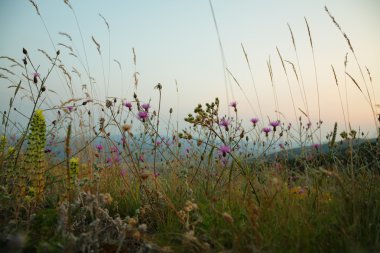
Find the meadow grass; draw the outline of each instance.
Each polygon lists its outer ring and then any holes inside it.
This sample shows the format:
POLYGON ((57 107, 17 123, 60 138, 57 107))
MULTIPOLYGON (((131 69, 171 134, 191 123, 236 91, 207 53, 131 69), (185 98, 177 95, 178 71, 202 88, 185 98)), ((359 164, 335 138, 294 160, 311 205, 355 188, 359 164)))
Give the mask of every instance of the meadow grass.
MULTIPOLYGON (((297 56, 297 64, 283 60, 277 49, 287 80, 292 102, 293 95, 285 63, 290 64, 297 80, 305 109, 297 111, 293 101, 294 123, 281 121, 270 59, 268 63, 278 119, 265 124, 256 90, 256 96, 261 118, 252 120, 246 126, 239 117, 239 105, 233 102, 229 105, 233 116, 224 115, 218 98, 204 105, 200 104, 184 119, 189 126, 182 130, 171 121, 173 110, 169 110, 169 119, 166 123, 161 116, 161 83, 153 87, 160 101, 156 109, 148 102, 141 101, 136 91, 130 101, 120 97, 99 99, 92 87, 93 82, 87 60, 85 44, 82 37, 83 59, 79 55, 70 35, 61 33, 73 44, 60 44, 79 59, 90 85, 85 98, 74 95, 70 74, 60 58, 61 54, 58 49, 53 57, 41 50, 51 63, 47 73, 38 73, 38 69, 26 49, 21 50, 24 56, 22 64, 8 56, 0 57, 12 66, 1 68, 7 73, 3 77, 13 83, 10 87, 14 92, 7 111, 3 112, 2 130, 0 140, 0 228, 0 248, 8 252, 376 252, 380 251, 380 139, 360 138, 362 133, 351 128, 347 105, 346 114, 339 89, 339 96, 346 127, 339 132, 337 123, 326 137, 326 144, 322 145, 320 114, 316 125, 310 124, 309 107, 293 32, 289 26, 295 52, 297 56), (55 105, 49 98, 47 84, 52 71, 57 71, 71 96, 61 103, 55 105), (14 109, 16 101, 26 94, 30 98, 31 114, 25 125, 18 124, 21 112, 14 109), (47 119, 46 115, 53 111, 55 117, 47 119)), ((370 105, 378 132, 373 86, 371 95, 354 51, 346 34, 342 32, 360 69, 367 93, 363 92, 355 79, 347 73, 370 105)), ((106 93, 108 89, 100 44, 92 38, 100 56, 106 93)), ((76 13, 68 1, 64 1, 73 12, 79 32, 80 28, 76 13)), ((243 51, 255 87, 249 59, 242 44, 243 51)), ((31 1, 45 28, 49 32, 36 4, 31 1)), ((305 19, 307 27, 314 59, 313 44, 309 25, 305 19)), ((138 72, 134 71, 134 85, 138 84, 138 72)), ((331 14, 326 8, 335 25, 343 31, 331 14)), ((101 16, 104 21, 109 32, 109 23, 101 16)), ((332 67, 338 90, 339 85, 332 67)), ((76 75, 83 75, 74 68, 76 75)), ((136 53, 133 60, 136 67, 136 53)))

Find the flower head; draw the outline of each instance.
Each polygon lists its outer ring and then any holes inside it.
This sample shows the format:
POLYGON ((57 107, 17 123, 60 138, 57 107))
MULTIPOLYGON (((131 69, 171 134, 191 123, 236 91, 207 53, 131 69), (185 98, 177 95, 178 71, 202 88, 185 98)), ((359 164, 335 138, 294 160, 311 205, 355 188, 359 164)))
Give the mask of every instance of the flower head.
POLYGON ((40 77, 40 74, 36 72, 34 73, 33 74, 33 82, 36 84, 38 80, 36 79, 40 77))
POLYGON ((280 121, 278 120, 274 121, 270 121, 270 125, 273 127, 273 131, 276 131, 276 127, 280 125, 280 121))
POLYGON ((237 106, 237 102, 236 101, 232 101, 229 105, 229 106, 234 108, 235 110, 237 106))
POLYGON ((103 150, 103 146, 100 144, 98 144, 97 143, 96 148, 98 151, 99 152, 103 150))
POLYGON ((146 104, 142 104, 141 107, 146 111, 150 110, 148 109, 151 108, 151 107, 149 103, 144 103, 146 104))
POLYGON ((221 145, 223 146, 220 146, 218 150, 219 150, 219 151, 222 155, 223 157, 227 156, 225 155, 231 152, 231 148, 230 147, 226 145, 221 145))
POLYGON ((250 120, 255 128, 256 125, 259 121, 259 119, 255 117, 256 118, 251 118, 251 120, 250 120))
POLYGON ((271 132, 271 128, 267 127, 265 127, 262 129, 262 132, 264 132, 268 138, 268 133, 271 132))
POLYGON ((148 112, 146 111, 140 111, 140 113, 139 111, 137 115, 138 117, 141 121, 145 122, 145 121, 148 117, 148 112))
POLYGON ((118 152, 118 148, 114 146, 113 145, 110 149, 111 153, 115 153, 118 152))
POLYGON ((125 101, 124 104, 125 108, 126 106, 131 112, 132 107, 132 103, 130 102, 125 101))
POLYGON ((66 109, 70 112, 72 112, 74 108, 73 106, 67 106, 66 109))
POLYGON ((222 118, 219 123, 219 125, 224 127, 226 131, 228 131, 228 127, 230 123, 230 121, 228 119, 224 118, 222 118))
POLYGON ((316 143, 311 146, 316 150, 318 150, 320 148, 320 144, 318 143, 316 143))

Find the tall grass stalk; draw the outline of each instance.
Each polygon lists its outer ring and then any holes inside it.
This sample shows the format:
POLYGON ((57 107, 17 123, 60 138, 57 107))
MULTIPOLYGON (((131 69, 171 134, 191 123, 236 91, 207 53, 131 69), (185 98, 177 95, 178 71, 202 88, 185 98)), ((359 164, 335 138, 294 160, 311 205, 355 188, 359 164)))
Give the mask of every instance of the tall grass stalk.
MULTIPOLYGON (((316 86, 317 90, 318 114, 318 122, 319 126, 322 122, 321 119, 321 114, 320 99, 319 84, 317 72, 315 56, 313 42, 311 34, 311 31, 307 20, 306 17, 304 19, 305 21, 308 33, 309 39, 310 44, 313 58, 313 62, 315 78, 316 86)), ((322 131, 320 127, 319 129, 319 143, 321 143, 322 139, 322 131)))

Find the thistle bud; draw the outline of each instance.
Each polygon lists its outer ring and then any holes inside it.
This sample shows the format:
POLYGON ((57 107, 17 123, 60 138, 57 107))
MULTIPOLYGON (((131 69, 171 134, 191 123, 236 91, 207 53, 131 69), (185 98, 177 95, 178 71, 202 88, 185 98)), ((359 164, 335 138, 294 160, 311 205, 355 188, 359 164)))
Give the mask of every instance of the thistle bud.
POLYGON ((27 55, 28 53, 26 49, 24 47, 22 51, 24 55, 27 55))

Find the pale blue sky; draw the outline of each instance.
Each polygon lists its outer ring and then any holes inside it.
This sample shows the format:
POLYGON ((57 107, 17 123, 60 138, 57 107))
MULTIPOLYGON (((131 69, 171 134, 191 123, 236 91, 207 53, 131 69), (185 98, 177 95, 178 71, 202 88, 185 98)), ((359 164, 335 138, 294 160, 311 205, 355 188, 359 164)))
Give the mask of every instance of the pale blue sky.
MULTIPOLYGON (((336 0, 332 1, 276 0, 261 1, 253 0, 214 0, 213 4, 228 66, 240 83, 256 112, 252 111, 239 88, 232 82, 234 97, 238 102, 240 117, 247 120, 259 113, 249 73, 240 44, 243 43, 250 58, 264 116, 275 117, 272 91, 266 63, 270 55, 273 66, 275 82, 279 96, 280 109, 290 121, 295 121, 287 83, 276 50, 277 45, 285 59, 296 62, 287 23, 291 25, 295 36, 312 119, 317 120, 317 103, 314 70, 304 17, 308 19, 313 37, 321 95, 321 118, 330 124, 343 120, 337 91, 330 64, 334 64, 343 93, 344 70, 343 63, 345 54, 348 50, 347 44, 324 10, 325 4, 350 38, 362 66, 368 66, 374 80, 375 94, 379 100, 380 54, 380 0, 336 0)), ((157 92, 152 88, 159 82, 163 84, 163 105, 164 111, 171 107, 180 111, 180 119, 193 110, 196 104, 212 101, 216 96, 222 99, 224 113, 228 113, 221 56, 208 0, 175 1, 171 0, 150 1, 146 0, 129 1, 72 0, 71 4, 75 10, 82 30, 91 72, 96 79, 96 87, 99 99, 104 99, 105 88, 100 59, 95 46, 91 39, 92 35, 101 45, 105 71, 108 78, 108 34, 104 21, 98 16, 99 12, 107 19, 111 29, 111 66, 109 95, 132 99, 132 76, 134 69, 132 58, 132 47, 137 51, 137 70, 140 74, 140 81, 137 92, 144 101, 152 99, 153 107, 157 107, 157 92), (178 108, 174 79, 178 81, 180 102, 178 108), (123 69, 123 84, 118 67, 113 59, 120 61, 123 69)), ((52 54, 53 49, 43 25, 29 1, 0 0, 0 55, 22 60, 22 46, 28 49, 36 64, 40 64, 42 77, 48 68, 46 59, 37 51, 38 47, 52 54)), ((85 57, 74 18, 70 10, 61 0, 41 0, 36 2, 50 32, 56 47, 59 42, 69 44, 68 40, 57 33, 65 32, 70 34, 80 55, 85 57)), ((352 82, 348 81, 351 122, 354 128, 360 126, 373 131, 373 121, 369 107, 352 82)), ((61 100, 70 99, 62 81, 55 74, 47 85, 58 92, 61 100)), ((84 73, 83 69, 76 59, 68 55, 68 50, 61 47, 61 59, 70 71, 72 66, 84 73)), ((10 94, 6 88, 10 83, 1 79, 0 110, 6 110, 10 94)), ((289 75, 296 106, 304 109, 294 75, 289 75)), ((349 54, 349 71, 365 89, 352 54, 349 54)), ((77 96, 82 97, 81 86, 87 79, 80 80, 72 73, 77 96)), ((8 63, 0 59, 0 67, 7 67, 8 63)))

